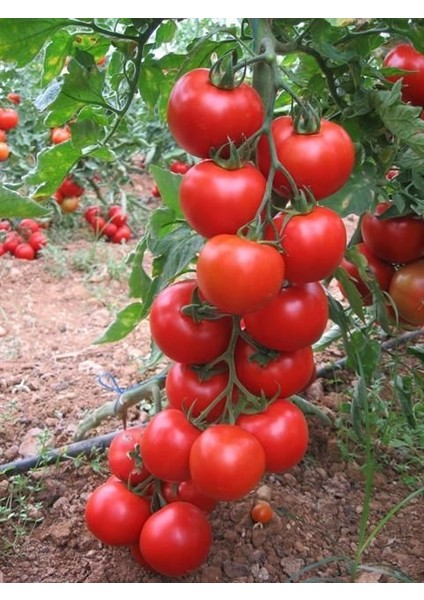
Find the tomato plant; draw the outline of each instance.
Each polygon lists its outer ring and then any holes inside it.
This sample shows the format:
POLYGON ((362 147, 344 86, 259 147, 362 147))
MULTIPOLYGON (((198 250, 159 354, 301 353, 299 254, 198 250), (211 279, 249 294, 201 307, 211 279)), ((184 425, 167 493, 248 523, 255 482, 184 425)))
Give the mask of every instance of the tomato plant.
POLYGON ((424 219, 413 215, 406 215, 398 217, 388 218, 384 218, 384 214, 392 205, 388 202, 380 202, 377 206, 374 215, 367 211, 364 215, 361 224, 361 231, 364 242, 369 250, 376 256, 384 261, 392 263, 406 263, 415 261, 424 256, 424 219))
POLYGON ((273 402, 262 412, 254 414, 241 414, 236 421, 237 425, 250 432, 257 438, 264 450, 266 462, 266 470, 270 472, 280 472, 290 469, 300 462, 306 453, 309 439, 308 424, 302 411, 294 404, 288 400, 280 398, 273 402))
POLYGON ((187 574, 197 569, 207 558, 212 541, 211 527, 204 512, 196 506, 188 502, 177 501, 165 506, 153 514, 146 522, 141 532, 139 545, 141 554, 151 568, 160 573, 172 577, 179 577, 187 574))
POLYGON ((87 527, 95 537, 105 544, 121 546, 130 546, 138 542, 142 529, 151 514, 148 500, 130 491, 125 484, 119 481, 109 481, 96 488, 90 495, 87 501, 85 511, 85 519, 87 527))
POLYGON ((272 223, 265 230, 265 240, 280 240, 283 251, 286 279, 292 283, 305 283, 322 280, 332 275, 342 259, 346 248, 347 236, 345 226, 341 218, 336 212, 329 208, 321 206, 315 206, 308 213, 291 216, 283 212, 278 213, 273 219, 272 223))
POLYGON ((193 166, 186 174, 181 184, 179 193, 181 208, 189 224, 201 235, 208 238, 221 234, 235 234, 255 217, 265 193, 266 181, 262 174, 251 164, 247 164, 240 168, 234 169, 227 169, 218 165, 211 160, 205 160, 193 166))
POLYGON ((217 150, 231 140, 235 145, 239 145, 257 131, 261 127, 264 115, 262 101, 257 91, 245 83, 241 84, 233 89, 223 89, 216 86, 210 81, 208 69, 198 68, 184 74, 175 84, 170 94, 167 112, 167 123, 172 135, 179 146, 194 156, 205 158, 209 158, 211 150, 217 150))
POLYGON ((424 260, 420 260, 403 266, 395 272, 392 278, 389 289, 389 293, 395 305, 401 319, 415 326, 420 326, 424 325, 424 260))
POLYGON ((285 268, 283 258, 276 248, 240 237, 236 235, 221 234, 213 237, 208 240, 200 253, 197 265, 197 277, 200 289, 205 298, 224 313, 240 315, 259 309, 277 295, 284 279, 285 268), (251 281, 255 282, 253 287, 251 281))
POLYGON ((184 313, 183 308, 193 304, 193 295, 197 287, 197 280, 191 279, 178 282, 169 286, 160 292, 152 304, 150 315, 150 325, 152 338, 166 356, 177 362, 192 364, 201 364, 210 362, 219 356, 227 347, 231 334, 232 324, 230 318, 226 317, 211 320, 206 318, 191 316, 190 311, 184 313))
MULTIPOLYGON (((271 132, 277 155, 281 163, 291 176, 298 189, 311 191, 316 200, 322 200, 339 190, 347 181, 352 173, 355 161, 355 152, 353 144, 347 132, 339 124, 323 119, 321 120, 317 131, 302 133, 297 131, 291 116, 281 116, 272 121, 271 132)), ((271 163, 271 152, 267 136, 262 136, 259 142, 257 153, 259 169, 267 176, 269 172, 271 163)), ((278 171, 275 175, 273 182, 274 190, 283 197, 289 198, 293 196, 293 191, 283 171, 278 171)))
POLYGON ((424 55, 415 49, 411 44, 401 43, 393 47, 386 55, 383 62, 383 66, 409 72, 407 73, 390 75, 386 76, 389 81, 395 82, 402 79, 402 96, 405 102, 409 102, 414 105, 419 106, 424 106, 424 55))

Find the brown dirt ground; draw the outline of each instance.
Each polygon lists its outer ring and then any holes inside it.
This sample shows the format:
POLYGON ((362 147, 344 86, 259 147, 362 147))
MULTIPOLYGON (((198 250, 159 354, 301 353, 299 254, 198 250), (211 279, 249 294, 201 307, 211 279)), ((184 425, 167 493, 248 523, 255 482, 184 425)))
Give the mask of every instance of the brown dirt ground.
MULTIPOLYGON (((123 341, 108 345, 93 345, 93 341, 103 333, 115 311, 127 304, 126 278, 114 279, 112 266, 122 265, 129 248, 100 244, 96 251, 97 268, 81 271, 82 257, 91 255, 93 244, 84 237, 65 244, 56 258, 51 255, 30 263, 9 257, 0 258, 0 463, 17 460, 34 451, 34 439, 55 448, 70 443, 76 427, 87 412, 116 397, 98 384, 97 375, 106 371, 115 376, 123 388, 139 381, 141 359, 148 353, 149 337, 148 323, 143 323, 123 341)), ((190 582, 273 582, 304 581, 309 578, 348 582, 347 561, 353 558, 357 547, 359 522, 363 508, 364 484, 362 471, 356 460, 344 461, 338 447, 335 428, 314 417, 309 419, 311 441, 308 453, 300 465, 283 475, 267 475, 255 491, 237 503, 221 503, 212 514, 213 543, 207 562, 194 573, 177 581, 190 582), (269 499, 275 511, 274 519, 262 528, 255 527, 249 515, 250 507, 259 496, 269 499)), ((102 546, 87 530, 84 523, 84 508, 88 495, 108 474, 104 455, 95 459, 71 460, 61 464, 32 471, 27 477, 10 480, 0 477, 0 506, 14 500, 15 516, 3 528, 0 550, 0 582, 170 582, 174 580, 145 570, 134 562, 127 549, 102 546)), ((396 581, 387 575, 368 570, 374 564, 401 570, 416 582, 424 582, 424 561, 423 504, 418 496, 386 524, 364 554, 357 581, 366 582, 396 581)), ((370 528, 410 492, 391 465, 376 473, 369 522, 370 528)), ((343 397, 343 387, 334 386, 331 381, 318 380, 309 392, 310 399, 334 416, 343 397)), ((119 429, 121 424, 112 418, 93 431, 93 436, 119 429)), ((340 356, 327 354, 317 357, 318 366, 340 356)), ((135 422, 141 414, 134 408, 130 418, 135 422)))

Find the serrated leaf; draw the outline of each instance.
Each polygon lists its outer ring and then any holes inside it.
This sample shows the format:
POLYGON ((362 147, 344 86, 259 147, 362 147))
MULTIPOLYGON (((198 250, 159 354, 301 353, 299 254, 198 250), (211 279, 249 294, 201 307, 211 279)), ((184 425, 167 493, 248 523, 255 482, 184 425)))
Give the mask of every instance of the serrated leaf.
POLYGON ((326 198, 324 202, 325 206, 334 210, 343 218, 350 214, 360 215, 372 206, 374 198, 374 192, 373 187, 376 180, 375 172, 372 166, 368 168, 361 166, 354 171, 345 185, 337 192, 326 198))
POLYGON ((0 185, 0 218, 44 218, 49 217, 50 211, 33 200, 22 196, 16 192, 13 191, 0 185))
POLYGON ((145 316, 144 305, 138 302, 137 303, 133 303, 127 306, 118 313, 113 323, 110 325, 102 336, 92 343, 96 344, 108 343, 118 341, 122 339, 132 332, 145 316))
POLYGON ((145 271, 143 267, 143 261, 145 252, 147 248, 147 240, 143 237, 139 242, 135 250, 130 257, 130 263, 132 267, 129 279, 129 293, 130 297, 143 299, 147 293, 152 281, 151 279, 145 271))
POLYGON ((152 174, 159 189, 163 203, 174 211, 174 215, 177 217, 183 218, 183 214, 180 207, 179 198, 179 189, 183 176, 179 174, 175 174, 169 171, 153 164, 150 168, 152 174))
POLYGON ((55 77, 59 75, 65 65, 65 61, 70 53, 72 47, 73 37, 65 30, 59 30, 53 35, 46 46, 44 54, 43 69, 41 84, 43 88, 55 77))
POLYGON ((18 67, 22 67, 31 61, 39 52, 49 38, 58 30, 69 25, 69 19, 39 19, 13 18, 11 19, 0 19, 0 61, 15 63, 18 67))
POLYGON ((352 280, 350 276, 342 267, 338 267, 334 274, 335 278, 339 281, 348 300, 349 304, 353 310, 364 323, 365 321, 365 316, 363 310, 363 301, 362 297, 357 288, 355 284, 352 280))
POLYGON ((155 34, 155 46, 157 47, 163 44, 168 43, 172 41, 177 30, 177 25, 173 20, 169 20, 162 23, 156 31, 155 34))
POLYGON ((26 185, 36 188, 34 194, 34 198, 43 198, 52 195, 60 185, 68 173, 81 157, 81 152, 74 147, 71 141, 68 141, 45 149, 38 155, 36 168, 27 175, 24 179, 26 185))
POLYGON ((161 84, 165 78, 160 68, 152 62, 145 62, 142 66, 138 83, 138 88, 143 99, 152 111, 153 110, 161 94, 161 84))
POLYGON ((62 124, 67 121, 72 117, 82 108, 87 104, 102 106, 106 107, 106 103, 102 96, 103 92, 105 73, 101 71, 95 66, 92 68, 87 68, 75 59, 71 59, 68 64, 68 72, 64 77, 64 81, 60 93, 49 107, 50 113, 46 120, 46 124, 51 127, 62 124))

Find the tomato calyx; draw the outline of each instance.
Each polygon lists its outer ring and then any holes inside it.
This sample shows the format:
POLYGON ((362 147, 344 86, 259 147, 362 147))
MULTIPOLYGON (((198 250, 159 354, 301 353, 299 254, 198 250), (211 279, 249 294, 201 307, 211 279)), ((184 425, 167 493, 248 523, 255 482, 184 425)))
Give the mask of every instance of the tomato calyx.
POLYGON ((244 81, 246 73, 246 65, 244 62, 241 69, 239 68, 237 50, 234 49, 215 62, 212 66, 209 72, 209 80, 211 84, 218 88, 226 90, 232 90, 241 85, 244 81))
POLYGON ((181 312, 186 316, 190 317, 195 323, 199 323, 205 320, 216 320, 221 318, 225 315, 211 304, 202 300, 199 293, 199 288, 195 286, 192 296, 192 303, 185 305, 181 308, 181 312))
POLYGON ((314 108, 310 102, 302 102, 302 105, 294 105, 292 111, 292 115, 294 130, 298 135, 311 135, 319 133, 321 129, 321 117, 320 110, 314 108))
MULTIPOLYGON (((227 170, 236 170, 241 168, 249 162, 253 148, 252 139, 244 140, 238 148, 231 139, 230 140, 217 149, 211 149, 210 156, 211 160, 219 166, 227 170)), ((252 137, 256 138, 257 134, 252 137)))

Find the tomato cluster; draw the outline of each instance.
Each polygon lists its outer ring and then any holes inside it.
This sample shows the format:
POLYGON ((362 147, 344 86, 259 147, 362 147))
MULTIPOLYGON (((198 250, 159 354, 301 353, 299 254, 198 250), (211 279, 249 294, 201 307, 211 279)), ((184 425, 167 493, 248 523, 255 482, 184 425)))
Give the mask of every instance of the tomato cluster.
POLYGON ((102 207, 98 205, 94 205, 87 207, 84 211, 84 218, 88 224, 97 236, 102 236, 114 243, 119 243, 128 241, 132 236, 131 230, 127 224, 128 216, 123 210, 120 205, 113 205, 109 206, 106 213, 102 207))
MULTIPOLYGON (((7 142, 8 140, 8 132, 13 129, 16 128, 19 122, 19 115, 17 111, 13 108, 4 107, 0 109, 0 162, 4 161, 8 159, 10 155, 10 148, 7 142)), ((8 99, 15 104, 19 103, 8 96, 8 99)))
POLYGON ((80 204, 81 198, 84 193, 84 188, 77 183, 72 175, 68 175, 59 187, 54 194, 54 198, 59 205, 64 214, 75 212, 80 204))
MULTIPOLYGON (((401 325, 408 327, 418 327, 424 325, 424 219, 412 214, 385 218, 385 214, 394 206, 388 201, 379 203, 373 213, 367 211, 361 218, 361 233, 362 241, 356 245, 356 249, 366 261, 367 267, 382 291, 388 294, 388 309, 390 314, 396 311, 401 325)), ((368 282, 364 280, 357 265, 344 257, 341 266, 346 270, 359 293, 365 306, 373 304, 373 296, 368 282)), ((346 296, 346 290, 339 284, 342 293, 346 296)))
POLYGON ((42 227, 36 220, 26 218, 19 221, 15 228, 10 221, 6 220, 0 221, 0 256, 4 255, 8 253, 20 259, 28 260, 32 260, 40 256, 40 252, 47 244, 47 239, 44 233, 41 231, 42 227))
MULTIPOLYGON (((160 289, 152 303, 149 318, 152 341, 171 362, 165 384, 167 402, 163 410, 153 415, 144 429, 136 431, 137 451, 128 451, 118 470, 112 463, 118 448, 111 446, 109 454, 112 472, 128 484, 132 493, 149 500, 150 512, 140 506, 136 525, 128 514, 132 534, 117 543, 133 546, 132 555, 143 564, 165 575, 180 576, 200 566, 207 556, 212 539, 207 514, 219 501, 236 501, 250 493, 267 472, 282 472, 299 464, 307 450, 309 434, 305 414, 289 398, 307 388, 316 375, 312 344, 321 337, 328 323, 328 301, 321 280, 332 275, 341 262, 346 248, 346 229, 340 217, 332 209, 310 201, 303 212, 296 207, 295 198, 316 194, 321 199, 345 184, 353 167, 354 154, 351 139, 340 126, 322 122, 315 134, 306 136, 316 147, 309 160, 321 150, 321 136, 329 135, 337 146, 331 157, 328 152, 321 159, 332 163, 326 188, 323 175, 317 188, 314 180, 296 180, 297 193, 276 181, 273 187, 292 203, 277 213, 271 202, 265 144, 258 140, 263 130, 264 112, 260 95, 245 82, 232 89, 222 89, 210 82, 207 69, 196 69, 182 76, 171 92, 167 111, 169 128, 182 149, 198 158, 183 174, 179 191, 180 207, 189 225, 205 240, 193 272, 160 289), (232 161, 235 146, 250 144, 259 141, 257 165, 251 160, 232 161), (138 468, 127 457, 136 457, 138 468)), ((108 544, 109 532, 103 535, 103 527, 124 530, 124 524, 114 522, 108 496, 128 495, 128 487, 114 481, 94 491, 93 497, 104 496, 105 510, 99 500, 95 518, 91 518, 93 499, 87 503, 87 523, 92 532, 108 544)), ((265 523, 273 517, 269 506, 251 514, 254 521, 265 523)), ((127 430, 125 443, 134 448, 133 435, 127 430)), ((290 136, 304 142, 303 136, 292 128, 290 136)), ((294 154, 282 149, 281 162, 294 154)), ((127 511, 116 509, 116 520, 127 511)))

